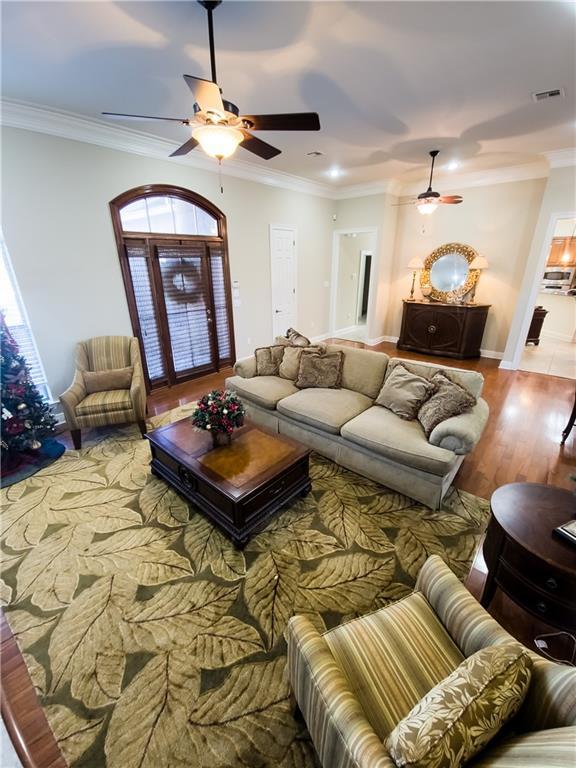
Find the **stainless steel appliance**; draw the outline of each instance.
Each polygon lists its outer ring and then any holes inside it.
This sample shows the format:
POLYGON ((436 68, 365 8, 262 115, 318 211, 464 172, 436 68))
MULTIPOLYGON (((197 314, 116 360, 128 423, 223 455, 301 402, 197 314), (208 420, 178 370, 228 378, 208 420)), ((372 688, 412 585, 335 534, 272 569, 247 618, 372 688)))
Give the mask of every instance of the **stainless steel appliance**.
POLYGON ((543 276, 541 289, 546 292, 566 292, 572 287, 574 279, 575 271, 575 267, 548 267, 545 271, 543 276))

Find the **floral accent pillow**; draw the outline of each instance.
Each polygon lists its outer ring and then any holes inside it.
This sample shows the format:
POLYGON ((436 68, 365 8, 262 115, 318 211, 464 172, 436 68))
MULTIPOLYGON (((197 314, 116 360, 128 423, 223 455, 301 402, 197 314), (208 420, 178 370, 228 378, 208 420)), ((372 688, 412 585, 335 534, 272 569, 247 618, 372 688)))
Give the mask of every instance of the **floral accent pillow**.
POLYGON ((256 361, 256 376, 278 376, 280 365, 282 361, 285 347, 281 345, 275 345, 269 347, 257 348, 254 353, 256 361))
POLYGON ((279 369, 279 373, 280 377, 294 381, 297 377, 299 372, 301 356, 308 353, 323 354, 326 347, 318 346, 301 347, 291 346, 284 347, 284 354, 279 369))
POLYGON ((420 408, 418 412, 418 418, 428 438, 434 428, 443 421, 466 412, 476 405, 476 398, 463 387, 449 379, 443 372, 439 371, 431 379, 431 383, 436 386, 436 391, 420 408))
POLYGON ((297 388, 340 388, 341 384, 343 363, 344 359, 343 352, 335 352, 327 354, 306 353, 301 356, 298 374, 295 384, 297 388))
POLYGON ((482 649, 468 658, 450 675, 432 689, 391 732, 386 741, 386 747, 398 768, 458 768, 479 752, 518 711, 527 693, 530 681, 532 662, 527 652, 519 643, 507 643, 482 649))

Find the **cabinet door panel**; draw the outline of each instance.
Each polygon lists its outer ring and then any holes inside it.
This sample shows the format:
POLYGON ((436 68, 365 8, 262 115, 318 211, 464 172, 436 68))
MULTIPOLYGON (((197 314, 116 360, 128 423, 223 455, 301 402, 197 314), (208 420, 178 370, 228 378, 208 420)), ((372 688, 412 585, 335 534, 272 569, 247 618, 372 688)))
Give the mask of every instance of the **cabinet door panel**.
POLYGON ((404 344, 415 347, 429 349, 433 340, 433 331, 431 334, 431 329, 435 329, 437 325, 436 312, 432 307, 424 307, 416 305, 405 306, 408 317, 406 324, 404 344))

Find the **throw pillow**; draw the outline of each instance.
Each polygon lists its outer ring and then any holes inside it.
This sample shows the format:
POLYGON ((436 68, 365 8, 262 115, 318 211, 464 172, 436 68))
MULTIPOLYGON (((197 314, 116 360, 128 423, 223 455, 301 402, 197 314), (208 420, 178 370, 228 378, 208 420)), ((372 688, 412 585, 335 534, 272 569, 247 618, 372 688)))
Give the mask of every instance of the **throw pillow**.
POLYGON ((298 388, 340 388, 341 384, 344 357, 343 352, 335 352, 327 354, 307 353, 301 356, 298 376, 295 383, 298 388))
POLYGON ((104 391, 130 389, 132 380, 133 368, 130 366, 125 368, 111 369, 103 371, 84 371, 83 376, 85 388, 88 394, 104 391))
POLYGON ((257 348, 254 353, 256 361, 256 376, 279 376, 279 369, 284 353, 285 348, 281 345, 274 345, 269 347, 257 348))
POLYGON ((438 372, 432 377, 431 382, 436 385, 436 391, 420 408, 418 412, 418 418, 428 438, 434 428, 440 423, 451 417, 459 415, 471 409, 477 403, 476 398, 465 389, 451 380, 442 372, 438 372))
POLYGON ((304 347, 286 346, 284 349, 284 355, 279 370, 279 374, 282 378, 289 379, 293 381, 297 378, 299 370, 301 356, 308 353, 323 354, 324 348, 317 346, 304 347))
POLYGON ((407 420, 415 419, 421 406, 436 391, 436 385, 426 379, 411 372, 401 365, 397 365, 386 380, 377 398, 375 403, 389 409, 401 418, 407 420))
POLYGON ((286 337, 292 345, 300 347, 306 347, 311 345, 311 340, 301 334, 293 328, 289 328, 286 333, 286 337))
POLYGON ((518 711, 528 690, 532 663, 526 651, 520 644, 508 643, 485 648, 466 659, 454 672, 429 691, 397 725, 386 740, 386 746, 396 765, 405 768, 458 768, 479 752, 518 711))

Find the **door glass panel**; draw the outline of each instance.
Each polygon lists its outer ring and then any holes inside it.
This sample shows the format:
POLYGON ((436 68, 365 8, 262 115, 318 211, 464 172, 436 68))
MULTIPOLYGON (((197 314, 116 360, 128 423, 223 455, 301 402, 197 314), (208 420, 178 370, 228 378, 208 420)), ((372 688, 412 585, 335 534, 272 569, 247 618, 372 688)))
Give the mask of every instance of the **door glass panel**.
POLYGON ((149 378, 153 381, 165 378, 165 369, 159 330, 151 287, 146 247, 137 245, 129 245, 126 249, 139 322, 149 378))
POLYGON ((206 267, 203 247, 158 247, 158 253, 174 367, 177 374, 213 364, 213 358, 209 317, 210 304, 207 292, 206 267))
POLYGON ((210 251, 212 284, 215 318, 219 361, 223 361, 231 358, 230 332, 226 296, 224 273, 223 253, 221 248, 211 246, 210 251))
POLYGON ((171 198, 167 197, 148 197, 146 201, 150 226, 150 231, 154 233, 166 233, 175 234, 176 232, 171 198))
POLYGON ((120 214, 123 231, 142 232, 151 232, 147 209, 146 199, 139 199, 121 208, 120 214))

